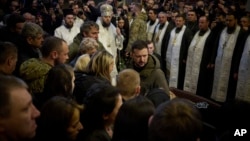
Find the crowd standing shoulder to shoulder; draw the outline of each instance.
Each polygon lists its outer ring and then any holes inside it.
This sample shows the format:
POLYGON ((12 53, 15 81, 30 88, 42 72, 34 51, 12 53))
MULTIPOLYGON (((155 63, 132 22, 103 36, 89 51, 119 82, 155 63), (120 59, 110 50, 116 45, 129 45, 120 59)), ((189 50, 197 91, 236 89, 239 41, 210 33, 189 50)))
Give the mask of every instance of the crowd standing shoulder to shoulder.
MULTIPOLYGON (((250 5, 250 0, 186 0, 144 0, 140 1, 124 0, 103 0, 99 1, 89 0, 29 0, 1 0, 0 5, 0 74, 6 76, 0 76, 1 98, 0 106, 4 105, 4 109, 0 111, 0 140, 28 140, 35 136, 36 125, 35 121, 40 114, 34 106, 31 99, 34 99, 34 103, 40 110, 45 102, 49 101, 42 112, 41 121, 47 124, 41 127, 36 139, 45 140, 63 140, 67 141, 80 140, 84 137, 91 140, 100 136, 107 140, 112 140, 114 120, 118 111, 119 115, 117 121, 135 123, 129 121, 131 117, 136 115, 129 115, 128 119, 124 120, 123 111, 118 110, 122 102, 126 102, 123 107, 131 106, 131 111, 138 110, 132 106, 139 106, 141 95, 151 100, 156 107, 175 107, 165 111, 194 115, 187 129, 177 123, 166 131, 158 131, 159 127, 169 124, 170 122, 150 126, 150 130, 158 133, 150 132, 149 140, 158 141, 158 136, 170 138, 182 138, 181 134, 190 135, 193 141, 203 140, 199 133, 200 118, 195 115, 195 111, 183 100, 172 100, 175 95, 168 89, 171 87, 176 88, 184 92, 188 91, 193 96, 198 95, 223 105, 235 100, 249 101, 250 76, 248 70, 249 57, 250 5), (97 120, 92 121, 92 115, 83 116, 79 112, 100 112, 97 120), (48 119, 61 125, 56 127, 52 125, 47 126, 48 119), (103 105, 92 101, 96 98, 103 99, 103 105), (68 115, 64 122, 60 120, 59 114, 68 115), (174 127, 183 127, 183 132, 178 132, 174 127), (88 106, 85 110, 78 107, 78 104, 88 106), (175 111, 178 106, 184 106, 179 110, 175 111), (27 108, 20 109, 24 103, 27 108), (9 100, 3 97, 9 94, 9 100), (61 108, 69 105, 73 108, 61 108), (97 111, 92 111, 90 107, 94 107, 97 111), (169 100, 168 104, 159 105, 169 100), (60 97, 52 99, 55 95, 60 97), (96 105, 90 105, 91 101, 96 105), (82 125, 79 119, 84 121, 82 125), (29 86, 29 93, 26 84, 29 86)), ((212 125, 217 134, 227 132, 221 125, 212 125)), ((138 132, 132 130, 127 136, 120 140, 132 141, 136 138, 127 138, 138 132)), ((152 121, 159 120, 156 115, 162 115, 164 111, 157 109, 152 121)), ((142 121, 143 130, 133 128, 141 131, 146 135, 146 122, 142 121)), ((208 118, 221 120, 227 122, 216 115, 208 115, 208 118)), ((115 136, 118 137, 119 128, 120 124, 116 122, 115 136)), ((137 122, 131 126, 123 125, 130 128, 141 122, 137 122)), ((223 140, 219 134, 218 140, 223 140)), ((179 121, 184 122, 184 118, 179 121)))

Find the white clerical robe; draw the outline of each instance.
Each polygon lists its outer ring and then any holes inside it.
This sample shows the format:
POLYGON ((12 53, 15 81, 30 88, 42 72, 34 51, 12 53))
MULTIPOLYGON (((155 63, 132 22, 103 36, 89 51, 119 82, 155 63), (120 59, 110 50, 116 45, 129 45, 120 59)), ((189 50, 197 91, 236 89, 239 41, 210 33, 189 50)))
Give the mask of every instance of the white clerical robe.
POLYGON ((181 46, 182 38, 184 34, 184 32, 186 28, 186 26, 184 25, 179 33, 175 33, 176 28, 173 29, 170 34, 171 34, 170 37, 169 41, 166 55, 167 69, 170 73, 169 80, 169 87, 173 87, 177 88, 178 81, 179 63, 180 50, 181 46))
POLYGON ((83 19, 80 18, 76 16, 74 23, 74 25, 80 29, 80 28, 84 22, 83 19))
POLYGON ((65 25, 63 25, 59 26, 59 27, 55 29, 54 36, 65 40, 67 43, 67 45, 71 45, 69 44, 73 43, 73 40, 76 35, 80 32, 80 28, 74 25, 71 29, 70 27, 70 29, 65 27, 65 25))
POLYGON ((166 21, 163 28, 161 29, 159 29, 160 25, 159 23, 156 27, 156 28, 153 41, 155 46, 155 52, 160 55, 161 55, 161 50, 162 42, 164 41, 162 41, 165 34, 167 28, 169 24, 169 23, 170 22, 166 21))
POLYGON ((223 30, 220 36, 219 44, 218 48, 217 53, 215 64, 215 70, 214 75, 213 88, 211 98, 219 102, 225 102, 227 95, 228 85, 230 73, 231 65, 232 58, 238 35, 241 27, 237 26, 235 31, 233 32, 235 33, 229 34, 227 32, 227 27, 223 29, 223 30))
POLYGON ((111 71, 112 85, 116 85, 116 77, 118 73, 116 65, 117 50, 117 48, 115 42, 115 37, 117 36, 116 27, 111 23, 109 27, 103 27, 102 23, 100 18, 98 18, 96 22, 99 26, 99 30, 98 39, 103 45, 106 51, 113 55, 114 59, 114 68, 112 72, 111 71))
POLYGON ((200 70, 200 65, 203 54, 203 50, 206 42, 206 40, 210 33, 211 32, 209 28, 208 30, 203 36, 199 36, 199 33, 200 31, 197 32, 192 40, 192 41, 189 47, 187 59, 185 76, 184 83, 184 90, 187 91, 194 93, 196 93, 198 81, 200 70))
POLYGON ((239 99, 250 102, 250 35, 249 35, 246 41, 242 55, 239 67, 238 78, 236 94, 236 99, 239 99))
POLYGON ((155 28, 159 22, 159 21, 157 18, 153 25, 150 25, 150 21, 147 22, 147 40, 151 41, 152 39, 152 38, 155 28))

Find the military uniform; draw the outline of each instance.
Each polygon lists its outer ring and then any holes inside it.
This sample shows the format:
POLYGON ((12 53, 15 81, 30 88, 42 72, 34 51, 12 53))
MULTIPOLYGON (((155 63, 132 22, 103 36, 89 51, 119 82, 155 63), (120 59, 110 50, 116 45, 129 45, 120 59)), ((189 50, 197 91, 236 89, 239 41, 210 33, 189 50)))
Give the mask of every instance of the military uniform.
POLYGON ((141 40, 146 41, 147 37, 147 29, 146 18, 146 14, 142 12, 143 13, 141 13, 135 18, 131 24, 129 31, 129 39, 128 44, 126 50, 128 53, 131 49, 131 45, 137 40, 141 40))
POLYGON ((32 94, 42 93, 43 91, 45 79, 46 79, 48 71, 52 68, 52 66, 48 64, 43 62, 39 59, 35 58, 31 58, 21 64, 20 69, 20 77, 27 82, 28 85, 30 89, 32 94))

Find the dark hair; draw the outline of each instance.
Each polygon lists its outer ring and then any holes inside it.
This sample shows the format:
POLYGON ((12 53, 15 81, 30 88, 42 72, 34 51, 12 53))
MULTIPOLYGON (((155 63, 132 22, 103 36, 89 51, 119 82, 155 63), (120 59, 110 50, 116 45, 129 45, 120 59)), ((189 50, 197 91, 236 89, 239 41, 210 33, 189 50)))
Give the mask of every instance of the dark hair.
POLYGON ((7 58, 12 55, 17 55, 17 48, 13 43, 9 42, 0 42, 0 64, 4 64, 7 58))
POLYGON ((208 16, 202 15, 204 16, 200 16, 199 19, 202 17, 205 17, 206 21, 209 22, 210 22, 210 20, 208 16))
POLYGON ((203 125, 201 120, 201 116, 199 112, 191 102, 191 101, 185 99, 179 98, 175 98, 171 100, 161 104, 162 105, 158 106, 155 112, 151 122, 149 126, 149 141, 184 141, 182 140, 189 141, 196 141, 200 136, 202 131, 202 127, 203 125))
POLYGON ((157 107, 161 104, 165 102, 170 100, 170 96, 165 92, 166 91, 160 88, 153 88, 151 89, 147 92, 145 96, 150 100, 152 101, 155 107, 157 107))
POLYGON ((119 16, 117 20, 119 21, 120 20, 124 20, 125 23, 126 19, 126 18, 122 16, 119 16))
POLYGON ((26 83, 21 79, 18 78, 14 76, 8 76, 0 75, 0 91, 1 89, 0 96, 0 118, 8 118, 8 115, 9 117, 11 111, 10 98, 11 93, 14 89, 19 88, 28 89, 28 87, 26 83))
POLYGON ((225 15, 228 16, 234 16, 234 19, 238 19, 239 16, 238 16, 236 12, 232 11, 230 11, 225 15))
POLYGON ((87 90, 86 97, 83 102, 85 106, 85 111, 84 109, 83 115, 82 122, 87 132, 92 132, 93 130, 100 129, 104 129, 104 125, 105 121, 104 122, 103 115, 106 114, 111 114, 114 109, 116 105, 117 99, 118 95, 119 97, 119 92, 117 88, 112 86, 113 85, 98 83, 94 84, 87 90))
POLYGON ((11 14, 10 16, 9 14, 6 20, 6 24, 9 29, 11 28, 15 28, 17 23, 24 23, 25 21, 24 17, 18 14, 11 14))
POLYGON ((178 18, 182 18, 185 22, 186 18, 184 14, 179 14, 175 17, 178 18))
POLYGON ((119 111, 116 118, 114 126, 114 130, 113 134, 112 141, 120 141, 124 140, 129 141, 145 141, 147 140, 148 126, 148 121, 151 115, 153 115, 155 109, 153 103, 143 96, 138 96, 125 102, 124 103, 119 110, 119 111))
POLYGON ((67 128, 70 126, 72 118, 74 114, 74 111, 77 110, 82 111, 83 107, 79 105, 73 100, 65 98, 66 97, 55 96, 47 101, 42 108, 41 113, 41 117, 40 115, 39 121, 37 137, 40 139, 49 140, 47 139, 53 140, 69 141, 69 137, 67 132, 67 128))
POLYGON ((44 88, 44 95, 45 99, 48 99, 54 96, 61 96, 69 98, 72 98, 72 81, 74 74, 73 68, 70 66, 65 64, 61 64, 53 67, 49 70, 47 77, 45 81, 44 88))
POLYGON ((150 8, 149 10, 148 8, 148 13, 150 10, 154 12, 154 14, 158 15, 159 11, 160 10, 156 9, 150 8))
POLYGON ((136 49, 141 50, 145 48, 148 48, 147 45, 146 41, 140 40, 136 40, 132 45, 132 52, 136 49))
POLYGON ((66 41, 62 39, 57 37, 51 36, 49 37, 47 37, 44 42, 41 48, 41 52, 43 57, 48 57, 52 51, 59 51, 57 52, 61 51, 61 47, 63 42, 64 42, 66 41))
POLYGON ((92 21, 87 21, 83 23, 80 28, 80 33, 90 33, 88 32, 92 29, 90 28, 95 28, 99 30, 99 26, 96 22, 92 21))

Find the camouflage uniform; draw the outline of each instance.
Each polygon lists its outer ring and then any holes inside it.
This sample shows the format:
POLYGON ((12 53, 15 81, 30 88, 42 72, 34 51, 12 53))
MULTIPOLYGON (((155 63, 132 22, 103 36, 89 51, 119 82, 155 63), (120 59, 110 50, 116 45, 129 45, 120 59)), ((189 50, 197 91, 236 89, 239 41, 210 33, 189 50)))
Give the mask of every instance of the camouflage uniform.
POLYGON ((20 77, 28 83, 26 84, 28 84, 32 94, 42 93, 43 91, 45 79, 46 79, 48 71, 52 68, 52 66, 48 64, 43 62, 40 60, 36 58, 31 58, 21 64, 20 69, 20 77))
POLYGON ((138 16, 136 16, 130 27, 129 34, 129 39, 128 44, 126 50, 126 52, 130 52, 131 48, 131 45, 137 40, 142 40, 146 41, 147 37, 147 23, 146 25, 147 15, 145 13, 141 12, 138 16))

